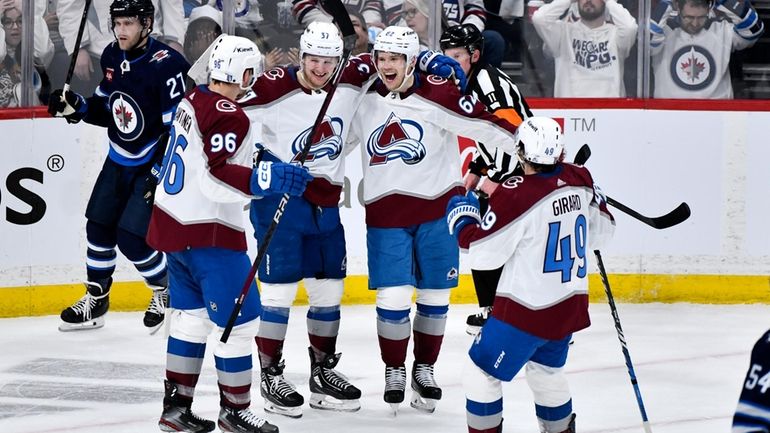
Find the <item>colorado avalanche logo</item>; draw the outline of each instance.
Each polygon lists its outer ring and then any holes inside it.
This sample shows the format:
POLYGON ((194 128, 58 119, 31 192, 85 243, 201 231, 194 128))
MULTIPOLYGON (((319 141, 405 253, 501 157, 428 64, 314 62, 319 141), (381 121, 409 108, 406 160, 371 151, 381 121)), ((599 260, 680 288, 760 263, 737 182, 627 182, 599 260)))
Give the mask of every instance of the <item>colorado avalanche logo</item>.
POLYGON ((115 91, 110 96, 108 105, 112 114, 114 123, 117 128, 117 132, 124 141, 132 141, 138 138, 143 131, 144 125, 144 121, 142 112, 139 106, 133 98, 124 92, 115 91))
MULTIPOLYGON (((342 151, 342 141, 341 136, 343 129, 343 123, 341 118, 325 116, 315 133, 311 146, 306 159, 307 162, 326 156, 331 160, 337 159, 340 155, 342 151)), ((297 136, 292 143, 292 151, 294 155, 292 162, 298 162, 304 145, 312 128, 313 127, 309 127, 297 136)))
POLYGON ((369 137, 367 141, 367 150, 370 156, 369 166, 386 164, 390 160, 402 159, 405 164, 412 165, 418 163, 426 157, 426 148, 421 142, 423 135, 423 130, 417 122, 399 118, 392 112, 384 125, 376 129, 369 137))
POLYGON ((672 57, 670 67, 670 72, 673 82, 682 89, 690 91, 696 91, 701 90, 707 87, 714 81, 716 73, 716 64, 714 59, 710 52, 704 48, 696 45, 691 45, 679 49, 672 57))

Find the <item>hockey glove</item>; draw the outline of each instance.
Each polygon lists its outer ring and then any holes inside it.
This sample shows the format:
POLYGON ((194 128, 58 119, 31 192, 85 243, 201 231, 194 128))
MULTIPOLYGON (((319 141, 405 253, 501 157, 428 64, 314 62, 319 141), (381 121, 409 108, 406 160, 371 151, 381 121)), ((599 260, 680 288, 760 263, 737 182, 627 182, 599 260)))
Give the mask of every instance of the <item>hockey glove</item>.
POLYGON ((601 205, 604 203, 607 203, 607 199, 601 188, 596 184, 594 184, 594 188, 595 198, 598 204, 601 205))
POLYGON ((68 91, 64 92, 63 89, 57 89, 51 93, 49 101, 48 112, 55 117, 64 117, 68 123, 77 123, 85 117, 87 110, 87 102, 82 96, 74 92, 68 91))
POLYGON ((421 52, 418 57, 418 64, 421 71, 448 79, 454 79, 461 89, 462 93, 465 93, 467 82, 466 76, 461 66, 457 61, 438 52, 430 50, 426 50, 421 52))
POLYGON ((447 205, 446 217, 450 235, 458 237, 463 228, 470 224, 480 224, 481 220, 479 200, 473 191, 469 191, 465 196, 458 195, 451 198, 447 205))
POLYGON ((300 166, 278 162, 261 161, 254 169, 251 176, 251 192, 256 196, 262 196, 287 193, 293 196, 300 196, 304 191, 307 184, 312 178, 307 169, 300 166))

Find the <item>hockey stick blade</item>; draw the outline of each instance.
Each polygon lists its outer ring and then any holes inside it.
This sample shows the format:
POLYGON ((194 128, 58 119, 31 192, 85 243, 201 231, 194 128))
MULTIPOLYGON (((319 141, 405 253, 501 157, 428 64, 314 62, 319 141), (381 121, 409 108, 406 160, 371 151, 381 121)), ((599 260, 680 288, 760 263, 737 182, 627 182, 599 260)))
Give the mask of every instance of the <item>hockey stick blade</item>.
MULTIPOLYGON (((343 33, 345 40, 342 56, 330 83, 325 97, 314 123, 307 136, 297 162, 300 166, 304 165, 317 130, 325 116, 338 85, 345 67, 351 54, 348 44, 351 35, 345 32, 352 32, 353 43, 355 39, 355 34, 351 20, 341 0, 325 0, 324 5, 331 14, 343 33)), ((221 343, 227 343, 233 328, 242 308, 245 299, 256 276, 259 267, 264 257, 279 223, 285 211, 286 204, 290 201, 289 193, 284 193, 277 207, 270 225, 258 246, 257 254, 241 290, 240 294, 235 303, 231 314, 220 338, 221 343)))
POLYGON ((657 217, 650 217, 643 215, 608 196, 607 197, 607 203, 615 208, 656 229, 665 229, 679 224, 687 220, 691 216, 691 211, 687 203, 683 202, 676 208, 664 215, 657 217))
MULTIPOLYGON (((607 196, 607 203, 617 209, 654 228, 659 229, 665 229, 679 224, 685 221, 690 217, 691 213, 689 206, 683 202, 676 208, 665 215, 658 217, 649 217, 645 216, 615 200, 611 197, 607 196)), ((588 144, 583 144, 575 155, 574 164, 579 165, 584 165, 591 155, 591 151, 588 144)))
POLYGON ((583 166, 591 156, 591 152, 590 148, 588 144, 583 144, 576 153, 574 159, 574 164, 583 166))

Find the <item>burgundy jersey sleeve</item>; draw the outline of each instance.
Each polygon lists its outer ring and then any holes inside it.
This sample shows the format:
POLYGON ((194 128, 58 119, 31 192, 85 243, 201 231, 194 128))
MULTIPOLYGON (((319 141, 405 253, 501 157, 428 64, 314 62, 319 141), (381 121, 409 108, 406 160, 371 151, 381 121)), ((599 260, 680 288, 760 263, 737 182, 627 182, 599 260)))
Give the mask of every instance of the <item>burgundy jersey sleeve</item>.
POLYGON ((362 87, 372 76, 376 74, 376 71, 371 54, 367 53, 363 53, 358 56, 352 57, 348 60, 348 63, 343 71, 343 74, 340 80, 341 83, 351 84, 358 87, 362 87))
POLYGON ((267 71, 257 79, 252 89, 254 93, 254 97, 247 100, 239 101, 240 105, 245 108, 251 106, 269 104, 284 97, 293 91, 301 88, 295 76, 293 76, 294 72, 285 67, 276 67, 267 71))
POLYGON ((466 117, 483 120, 494 124, 512 133, 516 131, 517 127, 506 120, 498 117, 490 113, 480 101, 472 95, 464 95, 453 82, 444 78, 433 75, 427 75, 421 73, 419 78, 425 82, 417 93, 437 103, 454 114, 466 117))

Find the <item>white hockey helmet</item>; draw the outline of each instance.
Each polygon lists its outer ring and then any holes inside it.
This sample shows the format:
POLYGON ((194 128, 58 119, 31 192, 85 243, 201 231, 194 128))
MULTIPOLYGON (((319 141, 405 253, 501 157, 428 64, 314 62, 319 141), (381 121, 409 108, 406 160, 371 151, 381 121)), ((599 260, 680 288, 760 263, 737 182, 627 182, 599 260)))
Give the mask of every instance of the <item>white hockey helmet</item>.
POLYGON ((260 75, 264 72, 263 57, 255 43, 246 38, 222 34, 212 44, 208 65, 210 79, 214 79, 222 82, 236 84, 243 90, 249 89, 260 75), (253 68, 252 78, 245 88, 242 83, 244 72, 253 68))
POLYGON ((340 59, 343 51, 343 42, 338 29, 335 24, 319 21, 314 21, 309 24, 300 38, 300 60, 306 54, 328 57, 335 57, 340 59))
POLYGON ((373 48, 373 54, 375 58, 375 66, 376 64, 376 56, 378 51, 398 53, 406 55, 406 62, 407 68, 414 65, 419 54, 420 50, 419 40, 417 35, 410 27, 390 26, 382 30, 377 36, 373 48))
POLYGON ((548 117, 535 116, 527 119, 520 124, 515 134, 515 144, 518 149, 518 154, 519 158, 527 162, 545 165, 553 165, 560 161, 564 150, 562 128, 556 121, 548 117))

